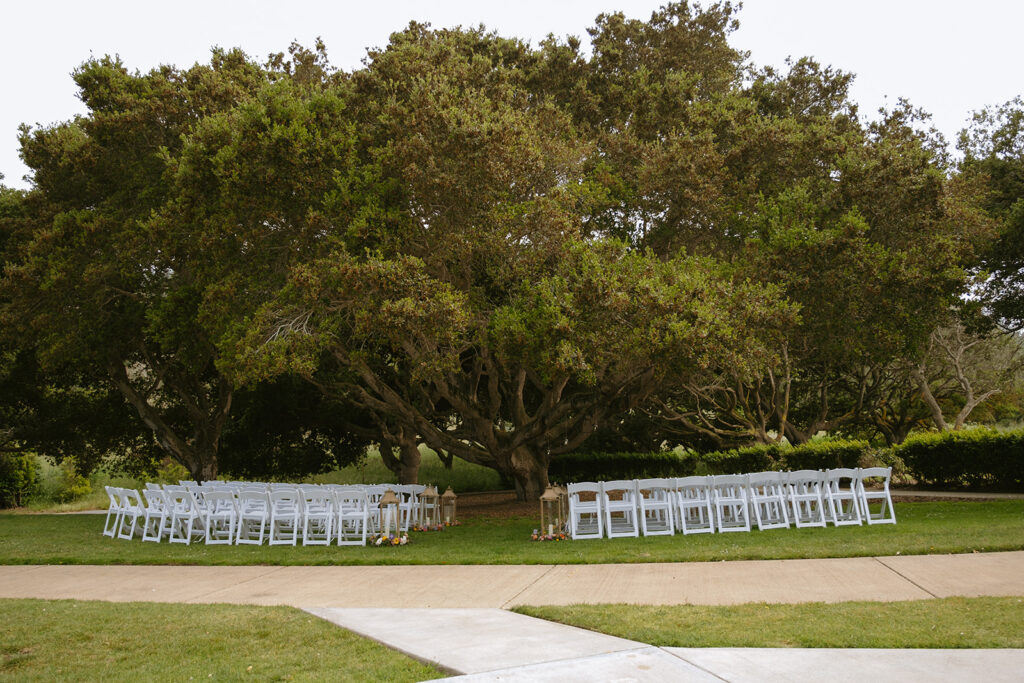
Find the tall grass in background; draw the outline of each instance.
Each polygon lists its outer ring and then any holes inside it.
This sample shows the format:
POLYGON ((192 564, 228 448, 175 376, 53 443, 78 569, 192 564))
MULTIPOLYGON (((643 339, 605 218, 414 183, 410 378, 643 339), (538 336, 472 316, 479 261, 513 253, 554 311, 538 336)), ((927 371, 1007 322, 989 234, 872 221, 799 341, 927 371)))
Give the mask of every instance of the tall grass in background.
MULTIPOLYGON (((109 501, 104 486, 142 489, 147 481, 167 484, 189 478, 187 470, 171 462, 159 470, 155 478, 139 479, 99 469, 86 478, 78 477, 68 465, 56 465, 44 458, 39 457, 39 486, 26 506, 28 510, 36 512, 72 512, 107 508, 109 501)), ((422 458, 418 483, 436 485, 441 493, 450 485, 456 493, 502 490, 508 488, 495 470, 456 459, 449 470, 434 451, 421 446, 422 458)), ((386 468, 377 449, 370 449, 365 457, 356 463, 334 471, 302 478, 293 483, 372 484, 383 483, 397 483, 397 476, 386 468)), ((226 475, 222 479, 232 478, 226 475)))
MULTIPOLYGON (((419 473, 419 484, 434 484, 441 492, 450 485, 456 493, 502 490, 510 487, 503 484, 500 476, 495 470, 454 458, 451 469, 446 468, 444 464, 434 451, 422 445, 420 449, 422 458, 419 473)), ((356 484, 397 483, 397 477, 383 463, 381 457, 376 449, 370 449, 366 457, 357 463, 328 473, 308 477, 302 481, 311 483, 356 484)))

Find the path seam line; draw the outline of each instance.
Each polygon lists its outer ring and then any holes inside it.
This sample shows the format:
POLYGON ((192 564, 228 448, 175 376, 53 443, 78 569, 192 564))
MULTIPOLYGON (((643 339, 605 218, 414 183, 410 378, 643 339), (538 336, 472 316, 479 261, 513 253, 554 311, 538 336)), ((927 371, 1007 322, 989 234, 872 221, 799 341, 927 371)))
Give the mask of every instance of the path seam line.
POLYGON ((510 598, 503 603, 500 608, 503 609, 508 609, 509 605, 521 595, 540 581, 553 571, 558 565, 550 565, 546 571, 536 578, 528 583, 523 588, 510 598))
POLYGON ((934 593, 923 586, 884 562, 878 557, 873 557, 874 560, 906 581, 918 588, 932 597, 940 600, 940 596, 934 593))
POLYGON ((719 680, 728 682, 729 679, 724 678, 712 671, 678 654, 669 651, 662 647, 656 647, 661 651, 686 663, 702 671, 719 680))

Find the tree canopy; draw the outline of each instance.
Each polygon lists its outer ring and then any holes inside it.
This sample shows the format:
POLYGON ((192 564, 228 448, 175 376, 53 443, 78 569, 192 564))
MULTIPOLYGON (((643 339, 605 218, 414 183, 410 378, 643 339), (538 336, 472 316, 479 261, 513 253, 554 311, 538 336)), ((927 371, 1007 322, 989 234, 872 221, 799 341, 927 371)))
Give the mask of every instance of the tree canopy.
MULTIPOLYGON (((537 496, 551 460, 633 415, 653 414, 693 437, 721 444, 742 439, 804 441, 819 431, 860 423, 888 394, 885 377, 897 359, 918 360, 964 290, 993 222, 981 207, 984 174, 994 177, 1007 154, 978 141, 1000 139, 1015 118, 998 119, 999 136, 976 135, 964 163, 978 172, 953 174, 924 116, 904 102, 866 122, 848 96, 851 75, 802 57, 783 69, 759 68, 729 44, 737 8, 670 3, 643 21, 603 13, 590 30, 591 52, 578 39, 550 37, 535 47, 479 28, 436 29, 415 22, 369 52, 361 69, 335 71, 321 44, 258 64, 239 51, 215 51, 209 65, 130 74, 116 58, 87 61, 74 75, 90 113, 64 125, 22 131, 23 158, 36 173, 4 277, 4 318, 50 368, 72 365, 117 388, 166 450, 198 476, 216 474, 216 454, 223 443, 261 453, 248 470, 354 451, 369 439, 400 450, 402 478, 415 478, 419 441, 445 453, 499 469, 524 496, 537 496), (274 400, 311 407, 301 415, 273 408, 274 400), (245 403, 237 428, 230 423, 232 404, 245 403), (291 416, 287 425, 252 416, 291 416)), ((996 218, 1013 226, 1013 203, 996 218)))

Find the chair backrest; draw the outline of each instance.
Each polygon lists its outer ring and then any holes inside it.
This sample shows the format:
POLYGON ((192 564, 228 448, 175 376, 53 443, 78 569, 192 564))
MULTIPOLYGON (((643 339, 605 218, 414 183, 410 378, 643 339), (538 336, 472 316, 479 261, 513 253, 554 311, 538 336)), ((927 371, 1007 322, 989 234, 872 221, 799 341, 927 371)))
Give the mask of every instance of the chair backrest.
POLYGON ((668 478, 647 478, 645 479, 639 479, 635 480, 635 484, 638 490, 673 490, 676 486, 676 480, 668 478))
POLYGON ((717 489, 731 488, 736 487, 746 487, 748 483, 748 479, 749 475, 745 474, 735 474, 731 475, 716 475, 712 477, 711 486, 717 489))
POLYGON ((269 511, 270 501, 269 494, 264 490, 252 490, 242 489, 238 495, 238 502, 239 508, 243 511, 257 513, 264 511, 269 511))
POLYGON ((602 491, 601 484, 594 482, 580 482, 576 483, 570 483, 566 485, 567 493, 571 502, 576 501, 592 501, 597 499, 600 495, 602 491))
POLYGON ((237 511, 237 502, 234 494, 229 491, 217 490, 206 492, 204 497, 207 510, 210 513, 221 513, 231 511, 237 511))
POLYGON ((291 488, 284 488, 273 490, 269 493, 270 502, 272 507, 279 512, 286 511, 290 512, 299 510, 301 497, 297 489, 293 487, 291 488))
POLYGON ((602 482, 601 487, 602 493, 606 499, 620 498, 624 500, 635 499, 637 493, 635 480, 611 480, 613 481, 602 482))
POLYGON ((150 510, 164 510, 167 506, 167 501, 163 489, 159 488, 147 488, 140 491, 145 500, 146 508, 150 510))
POLYGON ((711 477, 695 475, 693 476, 689 476, 676 478, 674 483, 677 490, 688 489, 705 489, 709 487, 711 483, 711 477))
POLYGON ((788 472, 787 481, 790 485, 799 485, 816 483, 820 483, 822 479, 822 473, 817 470, 798 470, 800 471, 788 472))
POLYGON ((826 477, 829 482, 839 482, 845 479, 852 482, 858 478, 858 470, 851 468, 834 468, 826 471, 826 477))
POLYGON ((356 511, 364 511, 369 509, 369 502, 367 493, 364 488, 351 486, 351 487, 340 486, 334 490, 334 495, 339 511, 345 512, 356 511))
POLYGON ((857 478, 862 482, 867 479, 873 479, 878 478, 883 479, 883 484, 885 488, 888 488, 892 469, 891 467, 874 467, 870 468, 862 468, 857 471, 857 478))
POLYGON ((129 508, 142 508, 142 502, 138 492, 134 489, 128 488, 123 488, 119 490, 122 497, 122 507, 129 508))

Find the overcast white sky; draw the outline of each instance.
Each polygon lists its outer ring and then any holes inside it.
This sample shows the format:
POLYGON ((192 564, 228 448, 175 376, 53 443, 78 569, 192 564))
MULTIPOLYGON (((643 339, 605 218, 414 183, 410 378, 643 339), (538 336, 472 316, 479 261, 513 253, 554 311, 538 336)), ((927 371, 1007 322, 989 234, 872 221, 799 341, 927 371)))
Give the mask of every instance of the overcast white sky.
MULTIPOLYGON (((494 2, 487 0, 361 0, 297 0, 291 4, 278 0, 179 0, 159 3, 142 0, 42 0, 35 2, 5 0, 0 8, 0 152, 0 170, 8 186, 28 187, 22 178, 28 171, 17 156, 17 128, 20 123, 48 124, 69 119, 83 111, 69 73, 90 55, 119 54, 128 66, 145 71, 163 62, 182 66, 208 60, 210 46, 240 47, 256 58, 285 50, 293 39, 310 46, 318 35, 324 38, 332 63, 347 70, 358 67, 367 47, 385 45, 389 34, 414 19, 431 22, 435 27, 483 24, 504 34, 537 41, 548 34, 583 36, 599 12, 620 10, 630 17, 646 19, 664 0, 525 0, 494 2)), ((781 65, 787 56, 811 55, 821 62, 857 74, 852 97, 869 114, 903 96, 934 115, 933 123, 952 141, 975 109, 1009 100, 1022 92, 1020 29, 1024 24, 1024 3, 1017 0, 746 0, 732 45, 750 52, 754 63, 781 65)))

